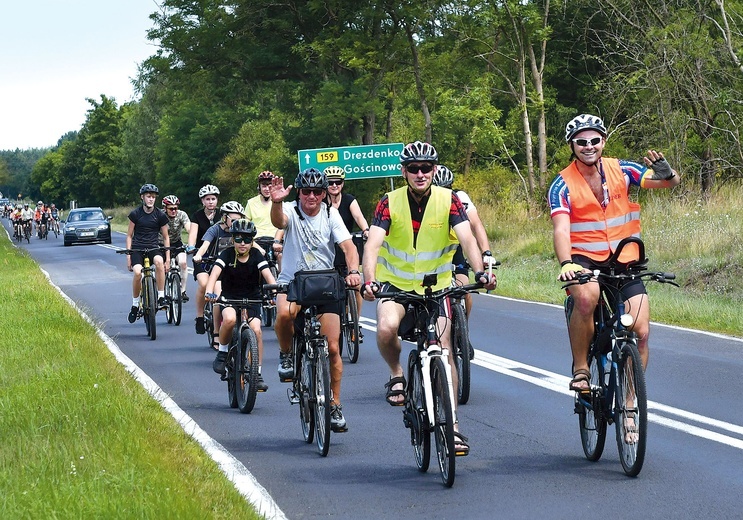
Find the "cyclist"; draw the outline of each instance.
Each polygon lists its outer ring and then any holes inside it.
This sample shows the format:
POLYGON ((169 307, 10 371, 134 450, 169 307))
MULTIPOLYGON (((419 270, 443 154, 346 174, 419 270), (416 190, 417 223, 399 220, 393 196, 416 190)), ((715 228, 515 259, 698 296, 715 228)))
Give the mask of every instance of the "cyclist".
MULTIPOLYGON (((337 210, 323 202, 329 184, 325 174, 314 168, 302 170, 296 178, 297 200, 289 203, 283 202, 293 186, 284 187, 282 176, 272 178, 271 195, 272 202, 271 217, 274 226, 285 231, 284 257, 283 268, 278 277, 278 283, 290 283, 296 271, 329 269, 333 267, 335 252, 334 244, 338 244, 345 255, 349 271, 345 279, 347 286, 356 287, 361 283, 358 268, 358 253, 337 210)), ((341 385, 343 365, 339 350, 340 326, 340 302, 332 304, 318 306, 319 319, 322 333, 328 341, 332 397, 331 404, 331 430, 337 432, 347 431, 347 426, 341 404, 341 385)), ((288 302, 286 294, 278 294, 277 299, 277 313, 275 328, 280 347, 280 363, 278 371, 281 380, 290 380, 294 372, 291 350, 294 330, 294 319, 300 309, 298 305, 288 302)))
MULTIPOLYGON (((565 139, 571 149, 573 161, 553 181, 548 192, 554 236, 554 249, 561 268, 558 279, 563 282, 572 280, 585 269, 600 269, 620 240, 627 237, 640 235, 639 205, 629 200, 628 191, 630 186, 652 189, 674 187, 680 183, 680 177, 660 153, 650 149, 643 159, 645 165, 602 156, 607 137, 607 131, 601 118, 588 114, 581 114, 567 123, 565 139)), ((590 392, 587 357, 594 326, 593 315, 599 296, 598 283, 570 286, 567 304, 569 325, 568 329, 573 359, 573 376, 569 389, 578 392, 590 392)), ((645 368, 648 360, 649 308, 646 290, 641 279, 623 286, 627 312, 634 316, 632 329, 639 335, 638 348, 645 368)), ((624 248, 620 261, 626 263, 637 259, 637 248, 633 246, 624 248)))
POLYGON ((51 215, 47 204, 43 204, 41 212, 40 221, 40 238, 47 235, 48 231, 49 222, 51 219, 51 215))
POLYGON ((22 225, 24 229, 28 229, 29 237, 32 230, 32 224, 31 224, 34 219, 35 211, 30 208, 28 203, 25 203, 21 212, 21 219, 22 225))
MULTIPOLYGON (((233 221, 229 230, 232 235, 234 246, 221 252, 211 271, 206 290, 206 297, 213 301, 217 298, 215 284, 220 280, 222 296, 229 299, 247 299, 258 300, 262 298, 260 278, 271 284, 276 282, 263 255, 257 248, 253 248, 252 244, 257 232, 255 225, 245 218, 233 221)), ((219 349, 213 364, 213 370, 219 374, 224 374, 229 345, 237 318, 236 310, 229 306, 222 306, 222 321, 219 331, 219 349)), ((261 374, 263 355, 263 345, 261 323, 261 303, 256 303, 248 307, 248 322, 257 339, 259 357, 257 390, 264 393, 268 388, 261 374)))
MULTIPOLYGON (((432 288, 437 291, 451 286, 452 273, 451 264, 456 247, 450 240, 451 230, 455 234, 476 274, 475 279, 485 284, 487 289, 495 289, 496 277, 484 272, 481 254, 462 203, 453 191, 431 185, 439 156, 431 144, 416 141, 405 146, 400 156, 402 174, 407 186, 386 193, 377 205, 364 252, 364 298, 370 301, 374 300, 374 291, 402 290, 422 294, 425 289, 420 285, 425 274, 438 273, 437 283, 432 288)), ((386 399, 391 406, 404 406, 406 380, 400 362, 401 345, 398 335, 399 325, 407 309, 392 300, 380 300, 377 306, 377 344, 383 358, 388 364, 391 374, 386 386, 386 399)), ((440 337, 442 348, 448 348, 451 344, 449 305, 445 305, 438 322, 439 331, 448 331, 440 337)), ((455 450, 465 454, 469 452, 468 439, 459 432, 458 424, 455 424, 455 450)), ((452 372, 453 389, 458 385, 454 356, 449 356, 452 372)))
POLYGON ((61 211, 57 209, 55 203, 51 203, 50 208, 50 214, 52 221, 52 225, 54 225, 58 234, 60 230, 59 225, 59 221, 61 217, 61 211))
POLYGON ((34 211, 34 221, 36 232, 37 237, 41 238, 41 224, 43 209, 43 201, 39 200, 34 211))
MULTIPOLYGON (((216 186, 207 184, 200 189, 198 194, 203 207, 195 212, 190 219, 191 223, 189 233, 187 251, 191 252, 201 247, 204 233, 219 220, 218 201, 219 190, 216 186)), ((197 284, 195 300, 196 308, 195 329, 197 334, 206 334, 203 315, 205 300, 204 296, 206 284, 209 276, 208 268, 199 262, 193 261, 193 277, 197 284)))
POLYGON ((22 217, 23 205, 18 204, 15 209, 11 216, 11 218, 14 224, 14 238, 17 238, 23 234, 23 221, 22 217))
MULTIPOLYGON (((171 247, 182 247, 182 230, 190 230, 191 223, 187 214, 183 211, 179 209, 180 202, 178 197, 174 195, 168 195, 162 198, 162 205, 168 218, 168 228, 171 247)), ((181 298, 183 302, 187 302, 189 298, 186 293, 187 277, 187 255, 184 251, 177 254, 177 261, 179 266, 181 278, 181 298)))
MULTIPOLYGON (((342 192, 345 181, 345 172, 341 167, 335 166, 329 166, 323 170, 328 180, 328 199, 331 205, 338 210, 345 225, 349 232, 352 232, 354 223, 362 230, 364 240, 368 237, 369 227, 367 222, 356 199, 353 195, 342 192)), ((345 262, 345 258, 342 254, 338 246, 336 246, 335 266, 344 277, 347 272, 347 267, 345 262)), ((360 292, 356 292, 358 313, 361 313, 362 298, 360 292)), ((359 341, 363 337, 359 328, 359 341)))
POLYGON ((279 265, 282 247, 282 239, 283 233, 272 224, 270 216, 271 205, 270 192, 271 181, 274 175, 271 171, 266 170, 261 172, 258 176, 258 194, 248 200, 245 206, 245 212, 246 218, 254 223, 257 229, 257 237, 254 241, 267 253, 272 250, 276 261, 277 269, 279 265))
MULTIPOLYGON (((489 267, 490 262, 494 260, 491 253, 487 233, 474 204, 464 190, 453 190, 465 208, 474 235, 483 255, 483 263, 485 268, 489 267)), ((469 272, 470 266, 464 255, 461 245, 458 245, 453 261, 455 281, 460 285, 469 284, 469 272)), ((433 184, 448 189, 452 189, 455 174, 447 167, 438 163, 433 179, 433 184)), ((472 297, 471 293, 466 293, 464 298, 465 304, 465 313, 468 320, 472 306, 472 297)), ((474 356, 474 349, 470 347, 470 356, 474 356)))
MULTIPOLYGON (((235 201, 228 201, 220 207, 221 220, 210 227, 202 237, 202 245, 194 255, 193 259, 194 263, 200 263, 202 258, 206 255, 212 257, 216 256, 224 250, 232 246, 233 244, 232 236, 229 230, 233 221, 244 218, 244 209, 242 205, 235 201)), ((220 308, 218 306, 214 308, 212 327, 214 327, 212 347, 217 350, 219 346, 217 342, 218 329, 221 318, 220 308)), ((221 285, 217 282, 217 290, 221 285)), ((203 320, 203 307, 202 309, 202 322, 203 320)))
MULTIPOLYGON (((154 184, 146 183, 139 190, 142 205, 131 211, 128 216, 129 222, 126 240, 126 249, 150 249, 159 247, 158 233, 163 236, 163 245, 167 248, 170 244, 168 229, 168 217, 155 204, 159 190, 154 184)), ((134 273, 132 285, 132 305, 128 317, 129 323, 134 323, 137 318, 141 288, 141 278, 144 255, 138 252, 131 252, 127 257, 127 269, 134 273)), ((158 301, 157 305, 162 308, 168 305, 164 294, 165 276, 164 265, 170 263, 170 252, 165 250, 165 259, 161 250, 150 251, 147 255, 155 268, 158 301)))

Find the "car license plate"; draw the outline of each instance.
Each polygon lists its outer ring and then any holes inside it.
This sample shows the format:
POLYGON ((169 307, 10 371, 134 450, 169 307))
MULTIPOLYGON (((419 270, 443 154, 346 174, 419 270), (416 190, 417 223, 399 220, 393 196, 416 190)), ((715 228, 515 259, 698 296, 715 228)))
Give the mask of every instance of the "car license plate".
POLYGON ((95 232, 91 231, 87 232, 81 232, 80 235, 82 237, 90 237, 95 235, 95 232))

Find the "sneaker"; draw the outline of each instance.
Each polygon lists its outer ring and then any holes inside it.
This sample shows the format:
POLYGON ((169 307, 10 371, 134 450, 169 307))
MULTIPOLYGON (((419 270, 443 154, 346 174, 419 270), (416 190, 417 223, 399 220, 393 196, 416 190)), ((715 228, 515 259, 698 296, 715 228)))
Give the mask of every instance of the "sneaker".
POLYGON ((185 291, 181 293, 182 302, 188 302, 189 300, 189 298, 185 291))
POLYGON ((205 323, 204 316, 195 318, 195 329, 197 334, 202 335, 206 333, 205 323))
POLYGON ((278 374, 281 382, 291 382, 293 378, 294 374, 294 370, 293 361, 291 354, 280 353, 280 363, 278 369, 278 374))
POLYGON ((346 422, 342 412, 342 405, 333 403, 331 403, 331 411, 330 415, 331 419, 331 430, 334 432, 344 432, 348 430, 346 422))
POLYGON ((265 392, 268 390, 268 386, 263 379, 261 374, 258 374, 257 378, 256 387, 257 391, 260 392, 265 392))
POLYGON ((129 323, 133 323, 137 320, 138 310, 139 310, 137 306, 132 306, 128 315, 128 321, 129 323))
POLYGON ((164 296, 159 298, 157 304, 159 309, 160 308, 165 308, 169 306, 169 302, 167 298, 164 296))
POLYGON ((475 350, 471 343, 468 339, 469 345, 469 355, 470 361, 474 359, 475 355, 475 350))
POLYGON ((225 368, 228 352, 218 351, 213 364, 213 369, 217 374, 224 375, 225 371, 225 368))

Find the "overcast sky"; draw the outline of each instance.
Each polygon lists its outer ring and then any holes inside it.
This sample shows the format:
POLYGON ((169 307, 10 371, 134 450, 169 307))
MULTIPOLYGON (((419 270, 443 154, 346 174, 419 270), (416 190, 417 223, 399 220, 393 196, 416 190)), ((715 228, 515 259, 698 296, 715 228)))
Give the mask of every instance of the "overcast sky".
POLYGON ((156 0, 3 0, 0 12, 0 151, 55 146, 60 137, 69 131, 79 130, 85 120, 86 112, 91 106, 85 98, 100 100, 100 94, 115 98, 118 105, 133 99, 134 95, 131 79, 137 75, 137 65, 156 52, 156 48, 146 38, 146 33, 153 25, 148 15, 158 10, 156 0))

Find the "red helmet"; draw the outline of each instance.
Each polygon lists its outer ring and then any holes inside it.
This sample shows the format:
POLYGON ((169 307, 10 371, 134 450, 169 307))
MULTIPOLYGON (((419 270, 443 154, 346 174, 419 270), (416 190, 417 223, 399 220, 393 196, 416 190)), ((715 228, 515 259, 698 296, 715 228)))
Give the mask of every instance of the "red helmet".
POLYGON ((270 181, 273 179, 274 175, 271 171, 266 170, 266 171, 261 172, 258 177, 258 182, 260 183, 270 181))
POLYGON ((162 206, 165 207, 169 205, 173 205, 177 206, 181 205, 178 197, 174 195, 168 195, 162 198, 162 206))

